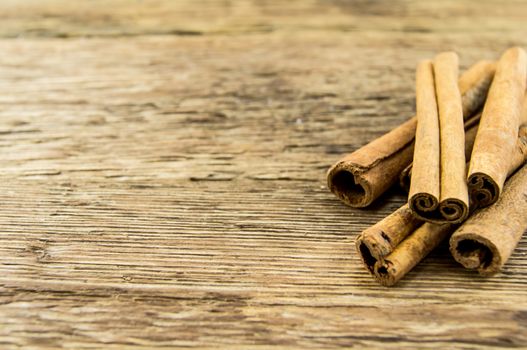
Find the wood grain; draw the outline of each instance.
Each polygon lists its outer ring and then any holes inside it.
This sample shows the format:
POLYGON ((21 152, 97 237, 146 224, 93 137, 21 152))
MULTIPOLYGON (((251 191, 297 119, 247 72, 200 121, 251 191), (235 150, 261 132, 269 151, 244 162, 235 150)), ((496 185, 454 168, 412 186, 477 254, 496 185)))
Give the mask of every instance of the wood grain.
POLYGON ((511 44, 527 46, 523 24, 526 19, 524 2, 444 2, 433 4, 402 1, 388 7, 385 2, 247 1, 103 1, 77 2, 29 1, 1 1, 0 80, 0 343, 2 349, 80 348, 85 349, 218 348, 292 348, 476 349, 525 346, 527 342, 527 239, 523 239, 501 274, 487 280, 456 265, 444 244, 393 289, 379 287, 362 267, 353 247, 354 236, 403 204, 404 195, 394 189, 368 211, 345 207, 325 188, 325 171, 334 161, 413 115, 413 73, 418 61, 450 48, 459 52, 463 68, 482 58, 494 59, 511 44))

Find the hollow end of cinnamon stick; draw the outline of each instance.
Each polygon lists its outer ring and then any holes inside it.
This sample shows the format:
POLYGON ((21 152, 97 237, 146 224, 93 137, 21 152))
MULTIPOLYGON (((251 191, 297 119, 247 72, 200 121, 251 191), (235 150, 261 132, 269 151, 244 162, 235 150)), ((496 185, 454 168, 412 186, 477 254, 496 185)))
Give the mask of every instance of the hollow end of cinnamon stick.
POLYGON ((371 184, 356 170, 346 166, 342 163, 338 163, 332 168, 330 170, 327 177, 328 187, 336 196, 348 205, 355 207, 364 207, 368 205, 373 201, 371 193, 371 184))
POLYGON ((346 156, 330 168, 327 175, 327 183, 330 190, 341 200, 346 204, 353 207, 363 208, 369 205, 397 181, 397 176, 411 161, 413 150, 413 143, 402 149, 392 156, 382 160, 374 166, 366 167, 360 166, 356 160, 356 153, 346 156))
POLYGON ((468 187, 471 206, 475 208, 481 208, 486 207, 493 204, 498 200, 500 193, 500 186, 487 174, 479 172, 470 175, 468 179, 468 187))
POLYGON ((361 246, 359 250, 359 254, 364 255, 368 255, 372 257, 377 260, 390 253, 393 249, 391 245, 391 241, 388 235, 383 231, 374 226, 368 229, 362 233, 361 246), (377 239, 380 235, 381 239, 377 239), (367 252, 363 251, 367 248, 367 252))
POLYGON ((368 271, 372 274, 374 273, 374 267, 378 260, 374 255, 368 246, 364 241, 362 238, 362 236, 358 236, 355 243, 357 252, 363 264, 368 271))
POLYGON ((498 249, 491 241, 480 235, 468 233, 457 236, 453 236, 450 241, 450 250, 456 260, 468 269, 477 269, 480 274, 485 276, 489 276, 499 272, 502 263, 500 254, 498 249))

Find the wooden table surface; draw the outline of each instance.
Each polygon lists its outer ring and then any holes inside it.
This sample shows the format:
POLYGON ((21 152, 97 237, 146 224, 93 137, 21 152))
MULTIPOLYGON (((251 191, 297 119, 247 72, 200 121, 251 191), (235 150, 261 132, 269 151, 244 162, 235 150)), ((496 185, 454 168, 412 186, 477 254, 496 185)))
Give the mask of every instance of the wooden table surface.
POLYGON ((361 267, 353 245, 355 235, 401 205, 405 199, 401 190, 391 190, 369 210, 351 209, 338 202, 325 186, 325 171, 333 162, 407 119, 414 112, 414 70, 418 61, 445 49, 459 52, 463 69, 479 59, 494 59, 509 45, 527 45, 527 3, 523 1, 326 1, 98 0, 86 1, 32 0, 1 0, 0 5, 0 349, 140 349, 188 347, 238 349, 296 348, 469 349, 527 347, 527 238, 523 240, 500 275, 485 279, 456 265, 444 245, 425 260, 394 288, 379 287, 361 267))

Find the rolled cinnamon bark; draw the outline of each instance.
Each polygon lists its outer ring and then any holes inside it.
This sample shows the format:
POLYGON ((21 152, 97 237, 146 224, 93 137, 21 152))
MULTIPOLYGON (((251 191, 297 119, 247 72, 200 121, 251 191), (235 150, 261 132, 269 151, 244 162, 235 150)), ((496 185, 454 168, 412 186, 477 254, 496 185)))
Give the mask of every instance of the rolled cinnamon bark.
POLYGON ((373 270, 373 277, 381 284, 387 286, 391 286, 398 282, 403 277, 436 247, 444 239, 455 229, 456 225, 450 224, 438 224, 426 223, 418 228, 395 248, 392 253, 386 256, 381 260, 376 261, 373 270))
MULTIPOLYGON (((509 168, 507 172, 507 177, 513 173, 527 161, 527 93, 524 98, 523 108, 521 116, 521 124, 519 130, 513 155, 510 158, 509 168)), ((485 186, 469 186, 469 194, 471 198, 471 206, 473 209, 486 207, 492 200, 489 195, 490 191, 485 186)))
POLYGON ((465 136, 461 95, 457 84, 458 76, 458 55, 452 52, 438 54, 434 60, 434 70, 439 113, 441 150, 441 189, 439 209, 443 219, 451 223, 458 223, 467 219, 469 202, 466 178, 466 161, 464 152, 465 144, 465 136))
POLYGON ((416 73, 416 104, 417 124, 415 140, 415 147, 413 161, 414 164, 408 200, 410 209, 417 213, 419 218, 423 219, 430 213, 437 212, 441 190, 441 185, 440 130, 438 104, 436 98, 436 93, 434 73, 434 67, 431 61, 423 61, 418 65, 416 73))
MULTIPOLYGON (((346 204, 355 207, 365 207, 369 205, 397 181, 400 172, 411 162, 413 154, 413 144, 416 126, 416 117, 412 118, 391 131, 341 159, 328 170, 327 180, 329 189, 341 200, 346 204)), ((487 61, 480 61, 474 65, 461 76, 458 83, 463 99, 463 113, 466 119, 473 115, 484 102, 495 71, 495 63, 487 61)))
POLYGON ((496 69, 496 74, 489 91, 488 97, 484 107, 470 162, 468 177, 468 184, 471 201, 474 206, 484 207, 493 204, 498 199, 510 167, 511 156, 514 151, 520 119, 522 104, 526 86, 527 72, 527 56, 524 50, 520 48, 510 48, 501 56, 496 69))
POLYGON ((374 225, 363 231, 356 239, 356 249, 365 267, 372 273, 376 262, 392 252, 397 246, 404 239, 423 223, 420 219, 416 218, 406 204, 398 209, 394 212, 374 225))
POLYGON ((414 156, 414 164, 409 195, 409 206, 419 218, 426 221, 438 223, 458 223, 464 221, 468 215, 468 191, 465 178, 466 171, 465 148, 465 137, 461 96, 457 83, 458 65, 458 55, 452 52, 446 52, 435 56, 432 75, 432 63, 420 65, 417 73, 416 100, 416 106, 418 114, 418 124, 416 136, 416 146, 414 156))
POLYGON ((497 273, 507 261, 527 227, 527 166, 523 166, 506 184, 502 194, 495 204, 477 212, 462 225, 450 238, 450 250, 455 260, 470 269, 477 269, 481 275, 491 275, 497 273))
MULTIPOLYGON (((481 114, 477 114, 465 122, 465 156, 467 160, 470 159, 471 154, 477 132, 479 121, 481 114)), ((401 173, 399 177, 399 184, 401 188, 407 192, 409 192, 410 188, 411 178, 413 166, 413 163, 410 163, 401 173)))

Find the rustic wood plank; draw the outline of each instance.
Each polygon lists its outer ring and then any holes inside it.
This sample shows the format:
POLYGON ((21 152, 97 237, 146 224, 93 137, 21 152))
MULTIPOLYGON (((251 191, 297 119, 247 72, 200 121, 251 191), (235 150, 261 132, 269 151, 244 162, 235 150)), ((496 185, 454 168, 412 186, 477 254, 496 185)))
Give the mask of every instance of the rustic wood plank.
POLYGON ((413 113, 413 77, 416 61, 445 49, 457 49, 465 67, 480 58, 494 58, 510 44, 527 46, 522 24, 526 17, 523 2, 485 3, 468 11, 464 6, 475 2, 443 2, 431 6, 405 1, 390 9, 384 2, 346 4, 342 2, 222 2, 158 1, 124 2, 92 1, 74 6, 63 1, 1 2, 0 17, 10 24, 0 28, 0 152, 2 159, 0 174, 0 342, 2 349, 26 348, 149 349, 156 347, 291 348, 336 348, 341 347, 405 349, 524 347, 527 342, 527 239, 523 239, 502 274, 486 280, 455 265, 444 246, 432 254, 395 288, 387 289, 375 284, 360 265, 353 246, 354 235, 399 206, 405 197, 394 189, 369 211, 346 208, 325 189, 325 171, 334 160, 395 126, 413 113), (480 31, 489 11, 496 13, 495 19, 480 31), (429 22, 418 16, 436 13, 429 22))
POLYGON ((266 33, 281 31, 293 32, 326 31, 339 31, 351 33, 370 31, 377 32, 409 32, 443 34, 463 34, 479 35, 483 33, 501 36, 515 32, 522 35, 527 4, 521 0, 508 0, 497 2, 493 0, 447 0, 432 3, 413 0, 384 1, 306 0, 266 0, 262 1, 252 0, 179 0, 175 1, 165 0, 89 0, 70 2, 62 0, 3 0, 0 4, 0 36, 7 37, 48 36, 57 37, 98 36, 171 35, 194 36, 199 35, 266 33))

